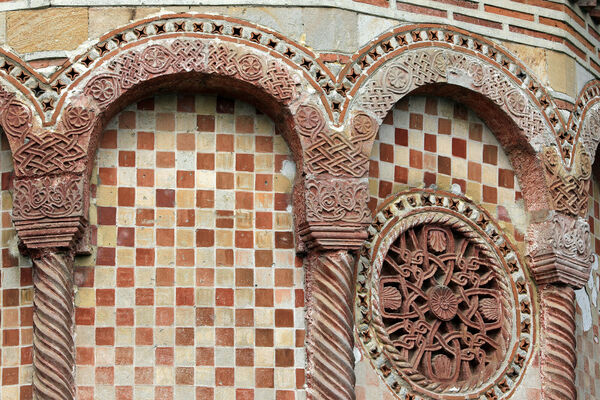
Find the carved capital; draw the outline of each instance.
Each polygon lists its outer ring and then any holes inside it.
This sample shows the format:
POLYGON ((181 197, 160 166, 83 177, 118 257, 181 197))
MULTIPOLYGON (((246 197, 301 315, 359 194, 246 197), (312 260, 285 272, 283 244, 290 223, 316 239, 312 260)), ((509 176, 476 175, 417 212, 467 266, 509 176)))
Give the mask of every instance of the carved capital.
POLYGON ((528 255, 533 273, 538 285, 553 283, 560 283, 567 284, 575 288, 580 288, 585 285, 588 279, 593 258, 591 244, 591 235, 588 223, 582 217, 573 217, 557 213, 546 221, 532 224, 528 231, 528 255))
POLYGON ((14 187, 13 221, 20 238, 28 249, 33 249, 63 247, 69 247, 74 243, 74 239, 80 236, 85 229, 89 202, 87 193, 88 185, 84 176, 80 175, 63 175, 63 176, 22 179, 15 180, 14 187))
POLYGON ((305 178, 300 186, 303 191, 304 208, 303 221, 298 221, 300 238, 306 243, 308 248, 335 249, 345 249, 349 250, 359 248, 366 237, 366 225, 370 222, 371 214, 367 204, 369 198, 368 187, 366 179, 347 178, 337 178, 327 175, 321 175, 305 178))

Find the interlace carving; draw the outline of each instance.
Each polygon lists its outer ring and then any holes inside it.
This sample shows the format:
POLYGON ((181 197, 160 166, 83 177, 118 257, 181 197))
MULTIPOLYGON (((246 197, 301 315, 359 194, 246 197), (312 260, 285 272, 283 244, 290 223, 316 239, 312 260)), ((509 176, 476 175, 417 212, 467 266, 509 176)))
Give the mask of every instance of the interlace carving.
POLYGON ((391 246, 384 259, 380 274, 381 313, 387 334, 402 358, 429 379, 451 385, 471 386, 487 380, 496 370, 506 353, 509 325, 505 316, 507 302, 498 284, 495 261, 482 251, 473 241, 443 225, 422 225, 403 232, 391 246))
POLYGON ((572 215, 584 217, 587 213, 589 180, 591 176, 592 169, 590 156, 584 151, 582 145, 577 145, 573 168, 569 172, 565 169, 558 154, 555 149, 551 147, 545 148, 541 155, 545 169, 547 182, 555 209, 557 211, 572 215))
POLYGON ((369 147, 377 132, 377 125, 367 114, 356 114, 351 123, 352 128, 350 138, 338 131, 328 133, 322 129, 309 143, 305 150, 305 163, 309 172, 315 175, 325 173, 335 176, 346 176, 361 177, 365 175, 368 169, 369 147))
POLYGON ((87 83, 84 92, 95 100, 100 108, 104 108, 111 103, 125 91, 142 82, 162 74, 195 71, 234 77, 263 88, 267 92, 285 104, 289 104, 296 97, 295 82, 285 67, 279 62, 271 60, 266 67, 259 56, 247 53, 243 53, 236 47, 220 43, 213 43, 207 44, 199 40, 182 39, 162 44, 153 44, 141 50, 133 50, 124 53, 109 63, 108 70, 99 74, 87 83))
POLYGON ((462 399, 467 393, 475 398, 507 398, 520 380, 526 360, 531 356, 532 328, 531 301, 528 284, 516 252, 498 226, 486 212, 464 199, 442 192, 413 190, 399 195, 385 204, 376 215, 358 261, 357 324, 359 335, 368 356, 384 379, 399 396, 407 395, 415 389, 427 398, 462 399))
POLYGON ((493 101, 512 115, 520 128, 524 131, 527 138, 534 143, 551 143, 555 138, 544 138, 545 133, 552 131, 551 127, 545 125, 544 118, 537 108, 533 106, 517 84, 508 80, 507 76, 490 65, 482 63, 476 58, 454 51, 422 48, 415 50, 408 50, 402 53, 392 62, 373 75, 356 97, 357 105, 361 109, 370 111, 382 120, 397 101, 408 92, 425 85, 438 82, 448 82, 451 77, 460 76, 464 80, 470 80, 469 88, 477 91, 493 101))

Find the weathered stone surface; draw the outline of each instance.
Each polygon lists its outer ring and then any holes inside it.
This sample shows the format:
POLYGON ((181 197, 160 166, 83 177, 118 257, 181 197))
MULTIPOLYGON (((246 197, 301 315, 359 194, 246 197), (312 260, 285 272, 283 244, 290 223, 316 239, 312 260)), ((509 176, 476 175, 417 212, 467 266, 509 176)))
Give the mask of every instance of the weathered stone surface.
POLYGON ((556 91, 564 93, 574 98, 577 96, 576 88, 575 73, 574 75, 576 61, 573 58, 563 53, 547 50, 548 84, 556 91))
POLYGON ((63 50, 74 50, 87 39, 88 31, 88 10, 84 8, 51 8, 46 10, 17 11, 7 13, 6 29, 7 33, 6 43, 20 53, 27 53, 40 51, 63 50))
POLYGON ((92 39, 101 37, 104 34, 114 29, 119 26, 125 25, 134 19, 135 10, 131 8, 113 7, 104 7, 100 8, 89 8, 89 19, 88 36, 92 39))
POLYGON ((511 42, 504 42, 503 45, 509 50, 517 56, 519 60, 523 62, 542 82, 548 82, 547 54, 545 49, 511 42))

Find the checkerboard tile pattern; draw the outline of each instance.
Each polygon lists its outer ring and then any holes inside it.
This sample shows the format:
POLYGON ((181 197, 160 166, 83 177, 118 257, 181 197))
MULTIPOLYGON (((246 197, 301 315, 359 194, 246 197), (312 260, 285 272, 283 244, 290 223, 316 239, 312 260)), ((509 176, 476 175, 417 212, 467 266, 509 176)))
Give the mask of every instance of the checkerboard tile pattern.
POLYGON ((32 270, 30 261, 19 255, 14 254, 17 245, 16 232, 11 222, 12 199, 11 189, 13 172, 12 159, 8 143, 4 134, 0 133, 0 249, 0 375, 1 382, 0 391, 0 399, 5 400, 24 399, 32 399, 31 383, 32 365, 32 270))
MULTIPOLYGON (((600 396, 600 336, 599 329, 600 321, 599 304, 594 305, 591 300, 593 295, 599 296, 600 286, 600 271, 597 269, 592 271, 594 286, 587 285, 584 289, 587 299, 584 295, 581 301, 588 301, 591 313, 592 325, 588 331, 583 330, 583 311, 578 301, 577 307, 576 326, 577 349, 576 384, 578 391, 578 400, 594 400, 600 396)), ((600 183, 594 178, 590 187, 590 194, 588 218, 593 241, 592 245, 596 254, 600 254, 600 183)))
POLYGON ((96 226, 94 256, 78 260, 76 306, 77 382, 79 399, 270 399, 285 400, 304 399, 304 299, 302 263, 295 256, 292 228, 291 199, 294 165, 289 150, 270 119, 245 103, 218 97, 162 95, 128 106, 109 123, 101 139, 92 185, 91 223, 96 226))
MULTIPOLYGON (((410 188, 434 186, 443 190, 458 190, 489 211, 523 251, 525 222, 524 206, 518 182, 508 158, 492 132, 473 111, 460 104, 448 99, 429 96, 409 96, 397 103, 388 114, 380 128, 371 153, 369 176, 370 201, 369 206, 373 210, 391 195, 410 188)), ((389 400, 396 398, 379 377, 362 354, 356 368, 357 382, 356 391, 358 400, 372 399, 389 400)), ((523 389, 522 396, 529 399, 539 398, 539 389, 523 389)), ((539 373, 535 361, 528 369, 525 380, 539 373)))

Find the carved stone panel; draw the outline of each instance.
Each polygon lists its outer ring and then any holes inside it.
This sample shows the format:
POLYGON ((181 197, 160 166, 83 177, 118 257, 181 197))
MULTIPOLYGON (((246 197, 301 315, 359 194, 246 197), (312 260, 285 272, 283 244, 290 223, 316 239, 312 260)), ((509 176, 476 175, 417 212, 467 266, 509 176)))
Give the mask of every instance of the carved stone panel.
POLYGON ((517 386, 531 356, 535 328, 529 282, 515 250, 496 222, 483 210, 463 198, 447 193, 428 190, 412 190, 398 195, 383 206, 376 215, 358 261, 358 282, 356 302, 356 322, 360 340, 367 355, 383 380, 400 396, 415 392, 426 399, 506 399, 517 386))

